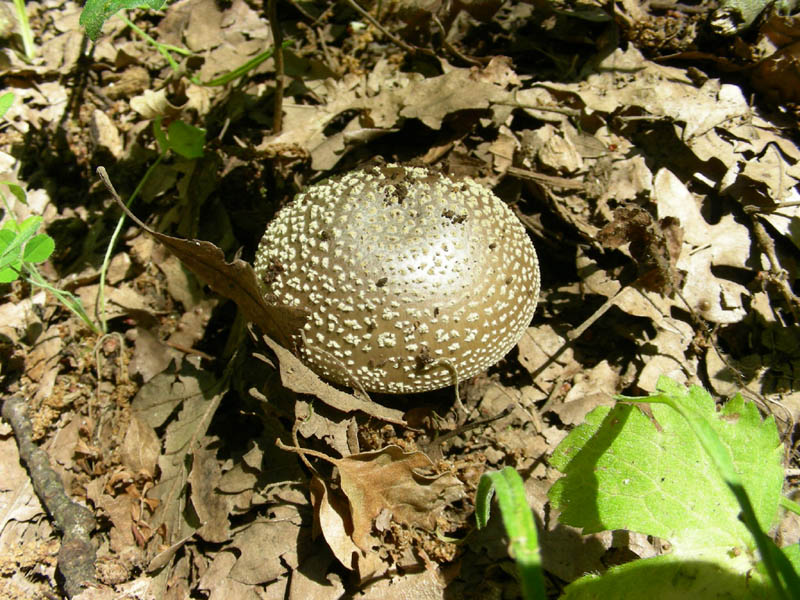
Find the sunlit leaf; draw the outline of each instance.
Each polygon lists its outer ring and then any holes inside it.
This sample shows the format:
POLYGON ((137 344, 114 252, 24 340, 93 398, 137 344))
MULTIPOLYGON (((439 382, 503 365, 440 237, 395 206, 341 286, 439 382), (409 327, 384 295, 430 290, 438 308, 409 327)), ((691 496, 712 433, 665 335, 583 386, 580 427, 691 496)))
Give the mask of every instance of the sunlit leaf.
POLYGON ((55 243, 52 237, 46 234, 38 234, 25 245, 23 256, 23 260, 33 263, 39 263, 48 259, 52 254, 55 248, 55 243))

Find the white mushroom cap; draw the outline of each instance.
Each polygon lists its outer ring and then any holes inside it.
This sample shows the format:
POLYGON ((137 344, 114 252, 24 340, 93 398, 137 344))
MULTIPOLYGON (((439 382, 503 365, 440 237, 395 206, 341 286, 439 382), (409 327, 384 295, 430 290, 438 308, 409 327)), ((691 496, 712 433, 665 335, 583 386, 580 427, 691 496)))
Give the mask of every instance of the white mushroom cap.
POLYGON ((301 359, 324 379, 377 392, 404 393, 427 391, 453 384, 456 371, 460 380, 474 376, 497 362, 516 344, 532 319, 541 286, 536 252, 520 221, 494 193, 470 179, 456 181, 427 169, 391 164, 351 173, 309 187, 276 215, 262 238, 255 260, 255 270, 269 301, 308 310, 311 314, 297 340, 301 359))

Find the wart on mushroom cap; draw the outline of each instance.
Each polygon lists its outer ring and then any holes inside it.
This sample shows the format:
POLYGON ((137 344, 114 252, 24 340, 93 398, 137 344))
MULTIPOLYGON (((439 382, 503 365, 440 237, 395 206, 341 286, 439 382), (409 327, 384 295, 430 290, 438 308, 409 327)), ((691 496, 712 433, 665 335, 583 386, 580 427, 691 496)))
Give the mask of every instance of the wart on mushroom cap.
POLYGON ((389 393, 407 393, 431 390, 453 384, 456 371, 460 380, 473 376, 497 362, 516 344, 532 319, 539 293, 539 269, 535 250, 518 218, 491 191, 469 179, 457 181, 426 169, 391 164, 351 173, 312 186, 300 194, 271 221, 256 252, 255 271, 269 300, 309 310, 311 315, 297 341, 301 359, 323 378, 351 386, 357 381, 365 390, 389 393))

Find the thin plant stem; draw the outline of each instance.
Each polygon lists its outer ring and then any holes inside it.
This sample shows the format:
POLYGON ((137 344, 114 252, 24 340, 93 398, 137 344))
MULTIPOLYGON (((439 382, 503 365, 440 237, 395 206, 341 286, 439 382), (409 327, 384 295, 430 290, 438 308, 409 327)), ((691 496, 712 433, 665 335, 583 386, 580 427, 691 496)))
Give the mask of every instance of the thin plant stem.
POLYGON ((80 299, 70 292, 58 289, 48 283, 33 265, 25 264, 26 274, 22 275, 28 282, 50 293, 62 304, 66 307, 78 317, 94 332, 100 334, 100 330, 90 317, 86 312, 80 299))
MULTIPOLYGON (((107 333, 107 323, 105 315, 105 295, 104 295, 106 275, 111 259, 112 254, 123 226, 125 219, 125 214, 121 214, 106 251, 100 273, 100 278, 95 309, 95 316, 101 324, 102 333, 107 333)), ((148 169, 137 185, 133 192, 126 203, 126 207, 130 208, 131 204, 140 192, 144 185, 166 155, 166 152, 162 152, 155 161, 148 169)))
POLYGON ((145 32, 124 15, 120 15, 122 19, 129 28, 147 42, 155 47, 155 48, 165 59, 169 64, 173 71, 180 74, 181 70, 178 64, 173 58, 170 53, 171 51, 185 56, 192 55, 191 51, 175 46, 163 44, 157 41, 145 32))

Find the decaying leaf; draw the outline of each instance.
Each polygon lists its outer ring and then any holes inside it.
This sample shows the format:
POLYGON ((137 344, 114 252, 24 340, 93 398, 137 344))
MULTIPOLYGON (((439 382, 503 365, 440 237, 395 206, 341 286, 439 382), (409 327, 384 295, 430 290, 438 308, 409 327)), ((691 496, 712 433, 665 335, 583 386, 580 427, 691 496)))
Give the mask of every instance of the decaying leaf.
POLYGON ((624 244, 629 244, 629 249, 639 269, 638 282, 644 289, 672 296, 677 288, 680 288, 682 278, 675 268, 681 248, 683 235, 677 219, 673 217, 666 217, 654 223, 650 214, 640 208, 617 208, 614 214, 614 221, 601 230, 598 240, 610 247, 616 248, 624 244))
POLYGON ((342 490, 348 498, 353 522, 353 541, 366 552, 365 542, 374 521, 381 511, 388 510, 394 520, 403 524, 433 530, 437 516, 444 506, 461 495, 460 482, 449 473, 438 474, 430 459, 422 452, 404 452, 399 446, 388 446, 380 450, 349 456, 336 461, 339 471, 342 490))
POLYGON ((159 439, 153 428, 134 413, 131 418, 122 446, 122 464, 133 473, 143 472, 152 480, 155 476, 157 463, 161 448, 159 439))
POLYGON ((438 473, 430 459, 422 452, 405 452, 398 446, 391 445, 376 451, 361 453, 330 461, 338 467, 341 491, 336 490, 319 478, 314 479, 312 487, 317 525, 339 561, 348 569, 357 570, 362 579, 386 570, 387 565, 381 565, 375 553, 379 542, 372 530, 379 516, 385 527, 391 521, 410 528, 420 528, 430 531, 435 529, 437 519, 447 505, 464 496, 461 482, 451 473, 438 473))
POLYGON ((227 380, 218 380, 209 372, 196 370, 185 361, 182 371, 166 389, 161 380, 166 374, 158 376, 141 389, 145 391, 151 385, 161 390, 167 389, 169 394, 161 398, 162 406, 176 408, 181 407, 176 419, 168 424, 164 438, 164 450, 158 461, 161 474, 159 481, 149 492, 147 498, 158 501, 157 507, 150 521, 150 526, 161 534, 154 537, 158 541, 150 547, 150 554, 159 558, 155 564, 151 561, 150 569, 155 569, 164 564, 199 528, 199 524, 189 520, 185 510, 190 501, 187 491, 187 485, 192 463, 191 457, 202 447, 207 429, 228 384, 227 380), (166 552, 162 550, 165 545, 170 546, 166 552))

